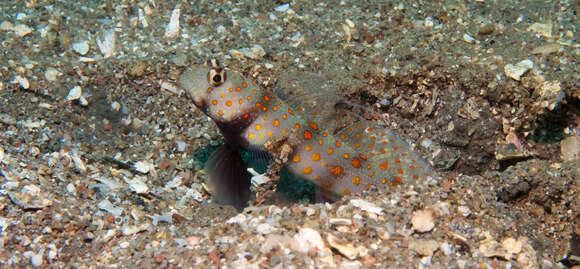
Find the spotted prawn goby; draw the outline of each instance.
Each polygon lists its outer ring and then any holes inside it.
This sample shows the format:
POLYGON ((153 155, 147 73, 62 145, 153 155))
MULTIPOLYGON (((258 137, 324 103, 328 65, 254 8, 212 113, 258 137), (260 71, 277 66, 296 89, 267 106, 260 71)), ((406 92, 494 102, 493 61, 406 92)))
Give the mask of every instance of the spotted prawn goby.
POLYGON ((378 127, 371 121, 362 120, 352 124, 345 124, 343 116, 329 108, 321 109, 314 107, 292 107, 269 91, 261 88, 238 73, 221 68, 217 62, 213 61, 203 66, 194 66, 183 72, 179 80, 180 85, 186 92, 195 105, 214 120, 228 142, 215 152, 206 164, 210 179, 210 183, 220 203, 233 205, 240 210, 246 205, 249 197, 250 176, 236 150, 240 147, 256 151, 266 151, 265 145, 272 141, 287 141, 292 150, 285 165, 291 173, 313 182, 327 194, 347 194, 361 192, 373 185, 377 187, 390 187, 400 183, 424 180, 431 177, 429 165, 402 140, 387 129, 378 127))

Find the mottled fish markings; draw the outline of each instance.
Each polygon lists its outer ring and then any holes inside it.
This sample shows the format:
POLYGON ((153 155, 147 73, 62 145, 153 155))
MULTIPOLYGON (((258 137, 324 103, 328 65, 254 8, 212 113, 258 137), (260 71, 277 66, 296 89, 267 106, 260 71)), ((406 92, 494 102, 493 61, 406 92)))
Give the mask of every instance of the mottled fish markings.
MULTIPOLYGON (((347 194, 361 192, 373 185, 379 187, 389 187, 400 183, 424 180, 431 176, 430 166, 401 139, 388 130, 376 126, 374 122, 363 120, 355 124, 344 125, 338 113, 322 113, 314 108, 292 107, 269 91, 262 89, 238 73, 220 68, 216 62, 211 62, 204 66, 195 66, 185 71, 180 78, 180 84, 195 104, 199 108, 214 120, 226 138, 230 150, 220 151, 235 154, 232 149, 241 147, 264 151, 264 146, 268 141, 287 140, 292 142, 292 154, 286 164, 289 171, 316 184, 328 194, 347 194)), ((230 161, 240 159, 230 156, 212 157, 213 161, 212 168, 223 172, 209 172, 214 185, 230 185, 238 181, 249 181, 249 175, 243 172, 244 166, 230 161), (219 165, 214 163, 221 160, 219 165)), ((230 198, 240 191, 237 187, 248 188, 249 182, 229 187, 218 186, 218 198, 227 204, 233 204, 239 209, 243 208, 247 201, 247 192, 240 197, 230 198)))

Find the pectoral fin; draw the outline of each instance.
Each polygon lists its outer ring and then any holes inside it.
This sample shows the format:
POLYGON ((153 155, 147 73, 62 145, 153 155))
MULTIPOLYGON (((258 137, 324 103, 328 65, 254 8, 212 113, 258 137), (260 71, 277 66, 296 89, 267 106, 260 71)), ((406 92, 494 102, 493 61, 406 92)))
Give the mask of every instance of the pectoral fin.
POLYGON ((240 211, 246 206, 249 199, 250 193, 251 174, 247 170, 246 166, 236 149, 228 145, 223 145, 216 150, 205 164, 205 169, 209 175, 209 184, 218 203, 226 205, 231 205, 240 211))

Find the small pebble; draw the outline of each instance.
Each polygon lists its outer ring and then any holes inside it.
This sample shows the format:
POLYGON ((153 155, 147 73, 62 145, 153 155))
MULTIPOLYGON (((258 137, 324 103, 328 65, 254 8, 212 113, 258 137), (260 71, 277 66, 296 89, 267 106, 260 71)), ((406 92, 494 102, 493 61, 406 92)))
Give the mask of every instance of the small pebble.
POLYGON ((86 55, 88 52, 90 48, 89 45, 89 41, 85 41, 87 40, 83 41, 82 41, 74 43, 72 45, 73 50, 77 53, 81 55, 86 55))

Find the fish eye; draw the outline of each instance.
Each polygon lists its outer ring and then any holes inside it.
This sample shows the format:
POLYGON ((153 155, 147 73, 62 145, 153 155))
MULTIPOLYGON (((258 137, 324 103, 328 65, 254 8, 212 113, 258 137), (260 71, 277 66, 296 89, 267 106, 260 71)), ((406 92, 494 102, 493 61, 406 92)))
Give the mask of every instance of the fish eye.
POLYGON ((226 71, 220 68, 213 68, 208 72, 207 77, 208 83, 215 87, 222 85, 226 80, 226 71))

